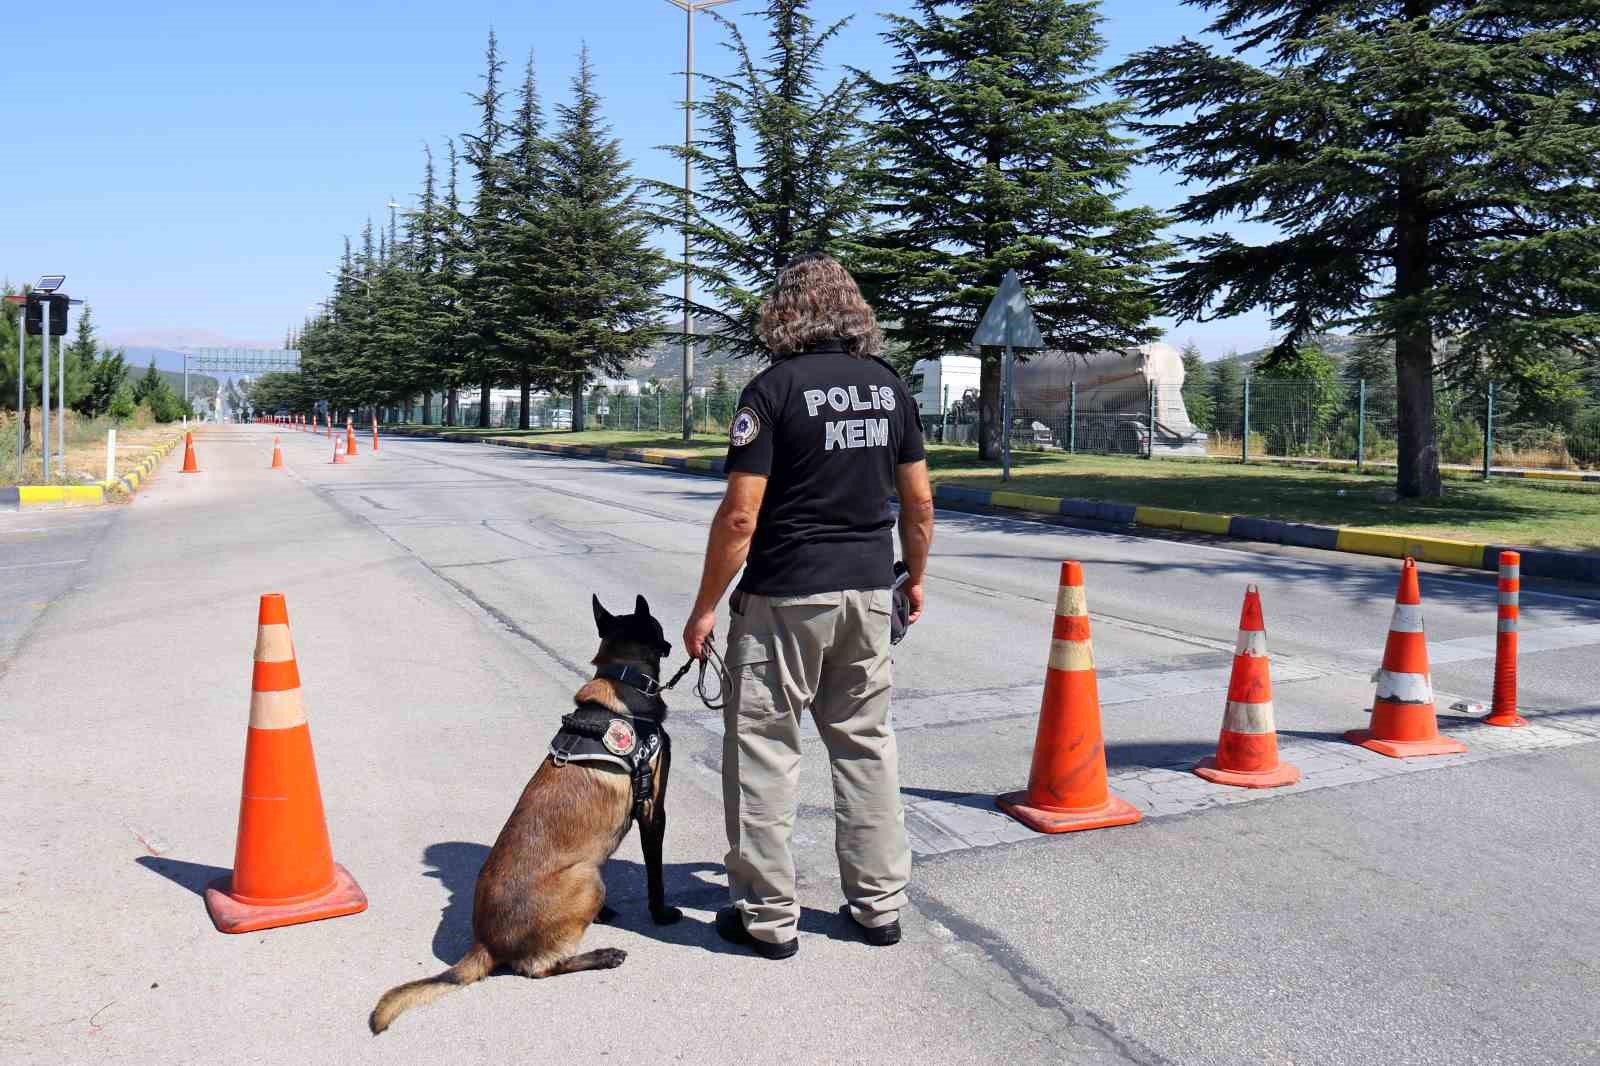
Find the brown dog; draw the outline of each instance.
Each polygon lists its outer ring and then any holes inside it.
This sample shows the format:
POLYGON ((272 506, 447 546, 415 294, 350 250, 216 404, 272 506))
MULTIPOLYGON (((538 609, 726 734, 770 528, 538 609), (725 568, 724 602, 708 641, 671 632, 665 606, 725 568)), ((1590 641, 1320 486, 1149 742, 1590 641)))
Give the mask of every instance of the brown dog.
POLYGON ((382 1033, 401 1012, 482 978, 499 965, 533 978, 620 966, 626 952, 610 947, 573 954, 586 929, 605 911, 601 868, 618 847, 637 816, 645 862, 650 913, 657 925, 679 921, 681 912, 664 904, 661 847, 666 825, 664 800, 670 766, 670 744, 661 723, 667 712, 658 690, 661 660, 671 652, 660 625, 640 595, 633 615, 613 616, 594 597, 593 608, 600 639, 597 676, 576 693, 577 711, 563 719, 563 731, 530 781, 480 871, 475 892, 472 947, 457 964, 437 976, 396 986, 382 997, 368 1019, 373 1034, 382 1033), (630 754, 640 766, 624 771, 630 754))

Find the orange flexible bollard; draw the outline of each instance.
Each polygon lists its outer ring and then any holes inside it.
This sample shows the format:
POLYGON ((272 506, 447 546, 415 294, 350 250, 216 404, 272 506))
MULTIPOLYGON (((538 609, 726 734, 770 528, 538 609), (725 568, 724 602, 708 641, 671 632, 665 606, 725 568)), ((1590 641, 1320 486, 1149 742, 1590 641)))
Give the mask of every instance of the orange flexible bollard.
POLYGON ((1527 726, 1529 721, 1518 713, 1518 655, 1520 612, 1520 553, 1513 551, 1501 551, 1499 560, 1496 658, 1491 713, 1483 720, 1484 724, 1512 728, 1527 726))

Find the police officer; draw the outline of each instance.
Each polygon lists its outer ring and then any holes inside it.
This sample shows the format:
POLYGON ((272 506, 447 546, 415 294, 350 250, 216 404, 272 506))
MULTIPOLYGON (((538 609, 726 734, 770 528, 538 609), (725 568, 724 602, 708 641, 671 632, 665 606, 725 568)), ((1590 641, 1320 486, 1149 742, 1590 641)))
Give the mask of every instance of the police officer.
POLYGON ((774 362, 746 387, 730 429, 726 493, 712 526, 699 593, 683 636, 687 652, 698 659, 716 624, 716 607, 742 565, 744 573, 730 601, 723 776, 730 906, 717 915, 718 934, 769 959, 789 958, 798 950, 796 884, 790 839, 797 803, 801 714, 810 711, 830 757, 835 800, 836 848, 847 914, 868 944, 896 944, 911 862, 898 781, 896 740, 888 722, 894 563, 892 496, 900 498, 899 530, 910 622, 922 614, 923 576, 933 531, 933 508, 916 402, 890 367, 878 358, 882 334, 850 274, 829 256, 811 253, 786 266, 760 310, 759 332, 774 362))

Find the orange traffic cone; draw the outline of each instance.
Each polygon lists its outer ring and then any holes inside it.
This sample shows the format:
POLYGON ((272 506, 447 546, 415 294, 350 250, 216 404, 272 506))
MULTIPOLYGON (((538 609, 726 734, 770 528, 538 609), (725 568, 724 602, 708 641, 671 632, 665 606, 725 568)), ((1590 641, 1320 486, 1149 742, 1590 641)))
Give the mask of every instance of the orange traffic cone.
POLYGON ((372 419, 372 451, 377 452, 379 449, 379 430, 378 421, 375 414, 372 419))
POLYGON ((1254 584, 1247 586, 1225 709, 1216 755, 1203 760, 1193 770, 1198 776, 1215 783, 1252 788, 1265 788, 1296 784, 1302 777, 1297 767, 1279 761, 1278 755, 1265 629, 1259 590, 1254 584))
POLYGON ((346 452, 348 456, 353 457, 358 454, 357 443, 356 437, 353 430, 353 422, 347 417, 346 434, 346 452))
POLYGON ((1062 566, 1046 680, 1027 790, 996 797, 998 807, 1037 832, 1057 833, 1130 824, 1141 820, 1141 811, 1108 791, 1106 761, 1101 731, 1100 710, 1081 564, 1067 561, 1062 566))
POLYGON ((185 433, 185 455, 181 473, 199 473, 193 441, 191 433, 185 433))
POLYGON ((212 882, 205 891, 207 909, 220 932, 239 933, 356 913, 367 909, 367 897, 346 870, 333 861, 284 598, 280 593, 261 596, 249 723, 235 858, 232 875, 212 882))
POLYGON ((1438 732, 1420 597, 1419 581, 1414 559, 1408 556, 1404 560, 1394 611, 1381 669, 1374 676, 1376 688, 1370 729, 1346 731, 1345 737, 1351 742, 1390 757, 1400 758, 1465 752, 1467 746, 1438 732))
POLYGON ((1527 719, 1519 715, 1517 710, 1518 688, 1517 668, 1520 612, 1520 552, 1502 551, 1500 555, 1496 657, 1493 690, 1493 706, 1490 714, 1482 720, 1484 724, 1503 727, 1520 727, 1528 725, 1527 719))
POLYGON ((347 463, 348 459, 344 454, 342 448, 344 442, 342 437, 335 437, 334 441, 331 465, 342 465, 347 463))
POLYGON ((274 442, 274 449, 270 469, 283 469, 284 465, 279 438, 275 435, 274 442))

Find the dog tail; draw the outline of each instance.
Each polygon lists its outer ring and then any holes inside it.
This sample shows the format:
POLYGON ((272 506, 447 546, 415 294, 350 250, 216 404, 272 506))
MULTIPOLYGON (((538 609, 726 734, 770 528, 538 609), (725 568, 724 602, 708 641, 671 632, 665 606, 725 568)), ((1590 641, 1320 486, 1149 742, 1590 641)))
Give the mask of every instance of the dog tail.
POLYGON ((454 989, 474 983, 490 973, 494 966, 494 960, 487 948, 476 941, 466 955, 448 970, 436 976, 399 985, 385 993, 374 1008, 369 1018, 369 1027, 374 1035, 381 1033, 403 1012, 412 1007, 428 1003, 454 989))

